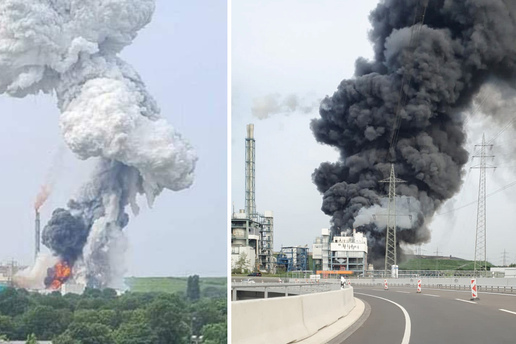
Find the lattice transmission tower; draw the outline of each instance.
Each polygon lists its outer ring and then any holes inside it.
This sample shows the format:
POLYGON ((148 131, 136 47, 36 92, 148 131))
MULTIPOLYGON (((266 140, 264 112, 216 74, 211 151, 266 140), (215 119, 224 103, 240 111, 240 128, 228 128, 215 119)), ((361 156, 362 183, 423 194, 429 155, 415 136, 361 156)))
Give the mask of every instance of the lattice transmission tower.
POLYGON ((473 156, 473 158, 480 158, 480 164, 470 168, 480 169, 480 175, 477 210, 477 218, 476 231, 475 244, 474 267, 474 271, 480 270, 485 271, 487 270, 486 247, 486 174, 486 169, 495 169, 496 167, 488 165, 486 162, 487 158, 495 158, 491 154, 490 156, 486 155, 486 148, 488 147, 492 148, 493 144, 486 144, 485 140, 485 136, 483 133, 482 144, 474 146, 476 147, 480 147, 480 155, 473 156))
POLYGON ((396 243, 396 216, 397 218, 396 209, 396 183, 402 183, 406 181, 396 178, 394 168, 394 164, 391 164, 391 168, 390 177, 379 182, 385 183, 389 183, 389 193, 388 212, 387 217, 386 240, 385 267, 386 272, 392 269, 392 265, 396 265, 397 260, 396 243))

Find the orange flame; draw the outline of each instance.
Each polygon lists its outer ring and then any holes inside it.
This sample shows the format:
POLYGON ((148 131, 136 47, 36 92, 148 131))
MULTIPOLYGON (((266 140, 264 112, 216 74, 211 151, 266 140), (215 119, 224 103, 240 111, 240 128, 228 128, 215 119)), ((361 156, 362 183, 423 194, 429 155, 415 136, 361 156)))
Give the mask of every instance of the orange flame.
POLYGON ((38 211, 39 209, 45 202, 48 198, 50 194, 51 190, 50 186, 47 184, 43 185, 42 185, 40 190, 38 194, 37 195, 34 205, 35 210, 38 211))
POLYGON ((54 273, 53 279, 48 288, 56 290, 60 288, 63 283, 70 278, 71 274, 71 268, 66 261, 64 261, 56 263, 53 269, 54 273))

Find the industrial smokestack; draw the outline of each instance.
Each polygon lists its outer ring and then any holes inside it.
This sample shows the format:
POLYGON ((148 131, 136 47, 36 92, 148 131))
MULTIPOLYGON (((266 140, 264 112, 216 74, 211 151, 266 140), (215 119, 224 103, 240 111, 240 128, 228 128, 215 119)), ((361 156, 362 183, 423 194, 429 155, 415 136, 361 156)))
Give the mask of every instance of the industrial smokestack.
POLYGON ((245 194, 245 204, 247 216, 250 218, 256 215, 255 192, 255 151, 254 128, 253 124, 247 124, 246 151, 246 163, 245 194))
POLYGON ((40 214, 38 210, 35 210, 35 255, 34 260, 36 261, 40 251, 40 232, 41 234, 40 227, 40 214))

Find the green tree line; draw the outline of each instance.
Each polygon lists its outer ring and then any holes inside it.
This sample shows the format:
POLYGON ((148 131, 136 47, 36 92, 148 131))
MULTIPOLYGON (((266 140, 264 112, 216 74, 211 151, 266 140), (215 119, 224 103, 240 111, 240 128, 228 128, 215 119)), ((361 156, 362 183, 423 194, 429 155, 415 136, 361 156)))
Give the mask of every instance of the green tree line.
POLYGON ((0 338, 25 341, 29 338, 40 340, 52 340, 53 344, 176 344, 189 343, 189 339, 192 334, 203 335, 205 344, 227 343, 227 298, 200 298, 193 278, 186 294, 190 297, 185 297, 180 294, 156 293, 137 293, 127 292, 119 296, 114 289, 86 289, 82 295, 68 294, 63 296, 58 292, 45 295, 37 293, 30 293, 23 289, 6 288, 0 292, 0 338))

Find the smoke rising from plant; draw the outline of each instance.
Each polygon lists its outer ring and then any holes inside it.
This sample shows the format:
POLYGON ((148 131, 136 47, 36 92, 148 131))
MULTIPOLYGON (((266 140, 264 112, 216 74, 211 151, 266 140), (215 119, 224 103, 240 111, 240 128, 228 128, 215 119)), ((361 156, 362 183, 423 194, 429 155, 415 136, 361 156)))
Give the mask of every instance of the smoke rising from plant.
MULTIPOLYGON (((468 154, 465 148, 464 113, 481 86, 493 78, 509 80, 513 78, 516 70, 516 3, 508 0, 478 0, 462 1, 434 0, 429 2, 422 28, 413 50, 409 46, 412 26, 418 0, 387 0, 381 2, 369 17, 373 27, 369 35, 374 47, 374 59, 370 61, 360 58, 356 61, 355 78, 341 82, 333 96, 324 98, 320 106, 320 118, 312 120, 311 127, 317 141, 336 147, 340 150, 341 159, 334 163, 324 162, 313 174, 314 183, 323 195, 322 211, 332 216, 332 227, 334 231, 351 228, 362 210, 383 204, 381 200, 388 192, 388 184, 378 182, 389 176, 391 161, 389 149, 403 75, 409 72, 412 80, 402 88, 408 100, 400 112, 401 120, 394 164, 397 177, 407 182, 397 185, 396 194, 413 198, 419 202, 421 208, 413 213, 413 224, 410 229, 398 229, 398 243, 416 244, 426 242, 430 239, 428 224, 436 210, 460 189, 468 154)), ((380 231, 372 220, 357 229, 367 234, 373 260, 382 257, 385 251, 385 231, 380 231)))
POLYGON ((275 114, 290 114, 298 111, 305 114, 311 113, 318 107, 319 101, 312 100, 310 96, 302 97, 295 94, 290 94, 284 97, 277 93, 273 93, 262 97, 253 98, 252 115, 259 119, 266 119, 275 114))
POLYGON ((57 209, 43 232, 44 242, 62 259, 75 261, 74 274, 84 278, 88 284, 101 287, 117 284, 123 269, 111 266, 115 250, 118 255, 124 241, 122 229, 127 225, 129 217, 125 210, 128 204, 136 215, 139 209, 136 200, 138 194, 145 195, 150 206, 164 188, 176 191, 191 187, 197 157, 190 144, 161 117, 159 108, 135 70, 118 57, 119 53, 136 38, 137 32, 150 22, 155 6, 154 0, 114 0, 100 1, 60 0, 3 0, 0 4, 0 93, 18 97, 40 93, 55 94, 61 114, 60 125, 65 142, 77 157, 84 160, 94 158, 98 160, 98 167, 77 198, 70 201, 67 209, 57 209))
POLYGON ((13 278, 14 284, 19 287, 23 288, 32 289, 41 289, 45 288, 44 282, 47 275, 47 271, 53 267, 58 261, 58 258, 52 255, 48 254, 40 253, 36 258, 34 265, 23 270, 18 272, 13 278))

